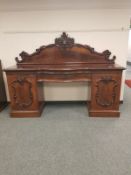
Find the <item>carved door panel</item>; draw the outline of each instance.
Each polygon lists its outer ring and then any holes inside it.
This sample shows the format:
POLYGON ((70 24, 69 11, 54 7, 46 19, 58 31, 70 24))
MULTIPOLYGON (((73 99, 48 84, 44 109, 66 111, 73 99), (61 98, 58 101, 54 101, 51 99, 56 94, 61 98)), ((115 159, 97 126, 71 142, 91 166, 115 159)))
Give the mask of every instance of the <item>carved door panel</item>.
POLYGON ((91 108, 97 110, 115 110, 119 108, 120 93, 121 79, 121 74, 100 74, 98 75, 94 75, 93 78, 91 90, 91 108))
POLYGON ((8 80, 8 85, 10 94, 11 104, 12 109, 19 110, 26 110, 37 109, 38 107, 37 92, 36 94, 37 89, 36 84, 36 80, 35 76, 31 75, 24 75, 18 74, 20 75, 9 75, 7 76, 8 80))
POLYGON ((19 80, 13 81, 11 86, 13 89, 12 88, 13 92, 13 96, 15 103, 16 104, 18 108, 23 109, 24 109, 32 105, 33 100, 32 87, 32 83, 26 79, 19 79, 21 80, 17 79, 19 80))

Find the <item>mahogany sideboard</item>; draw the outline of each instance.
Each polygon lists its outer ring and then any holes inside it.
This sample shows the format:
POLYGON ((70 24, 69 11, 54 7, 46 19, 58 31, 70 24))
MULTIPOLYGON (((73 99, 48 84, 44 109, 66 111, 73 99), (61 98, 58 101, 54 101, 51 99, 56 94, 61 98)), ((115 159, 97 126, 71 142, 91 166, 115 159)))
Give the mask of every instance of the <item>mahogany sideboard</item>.
POLYGON ((116 58, 114 55, 111 59, 110 57, 111 53, 109 50, 106 50, 101 53, 96 52, 94 49, 87 45, 78 44, 74 42, 74 39, 69 37, 64 31, 59 38, 56 38, 54 44, 50 44, 46 46, 42 46, 33 53, 29 54, 24 51, 20 53, 20 58, 16 57, 16 66, 11 67, 4 70, 6 73, 11 103, 10 106, 11 110, 10 115, 13 117, 36 117, 40 116, 44 105, 44 101, 43 88, 42 89, 43 82, 85 82, 90 81, 91 96, 89 102, 88 106, 89 116, 94 117, 120 117, 119 107, 120 97, 121 82, 122 72, 124 68, 114 63, 116 58))

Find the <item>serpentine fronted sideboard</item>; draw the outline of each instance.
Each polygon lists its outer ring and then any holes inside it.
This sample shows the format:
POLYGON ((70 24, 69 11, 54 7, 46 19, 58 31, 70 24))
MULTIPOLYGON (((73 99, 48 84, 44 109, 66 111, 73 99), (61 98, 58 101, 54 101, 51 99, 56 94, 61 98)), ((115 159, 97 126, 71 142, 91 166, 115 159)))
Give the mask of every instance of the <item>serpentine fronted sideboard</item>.
POLYGON ((36 117, 40 116, 44 105, 43 82, 85 82, 90 81, 91 96, 89 102, 88 106, 89 116, 96 117, 116 117, 120 116, 119 108, 120 96, 121 82, 122 72, 124 68, 114 63, 116 58, 114 55, 111 59, 110 57, 111 53, 109 50, 106 50, 101 53, 96 52, 94 49, 87 45, 77 44, 75 43, 73 38, 68 37, 68 35, 64 32, 60 38, 56 38, 54 44, 50 44, 46 46, 42 46, 38 49, 32 54, 29 54, 23 51, 20 55, 21 58, 16 58, 17 65, 4 70, 6 73, 11 103, 10 106, 11 110, 10 115, 13 117, 36 117))

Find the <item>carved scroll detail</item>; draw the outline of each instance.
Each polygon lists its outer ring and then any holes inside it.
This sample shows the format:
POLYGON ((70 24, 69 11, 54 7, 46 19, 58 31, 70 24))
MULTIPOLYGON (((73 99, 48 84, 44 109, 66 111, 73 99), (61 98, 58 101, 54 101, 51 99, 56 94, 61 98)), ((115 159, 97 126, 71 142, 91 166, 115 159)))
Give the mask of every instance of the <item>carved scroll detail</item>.
POLYGON ((114 63, 114 62, 116 58, 116 56, 114 56, 111 58, 110 59, 111 52, 109 50, 105 50, 105 52, 104 50, 102 54, 105 56, 106 59, 114 63))
POLYGON ((24 52, 22 52, 19 54, 20 58, 16 57, 15 60, 17 63, 21 63, 25 61, 27 58, 28 56, 29 58, 29 54, 23 51, 24 52))
POLYGON ((111 76, 104 76, 106 77, 102 77, 101 80, 98 81, 96 87, 97 87, 96 98, 96 103, 100 106, 105 107, 109 107, 113 105, 115 101, 116 97, 116 89, 118 86, 118 84, 116 80, 113 80, 111 76))
POLYGON ((13 97, 15 102, 18 107, 18 108, 23 110, 23 109, 28 107, 31 106, 31 105, 33 101, 33 95, 31 90, 32 86, 31 82, 30 82, 24 78, 23 77, 19 77, 18 79, 12 82, 11 86, 13 89, 13 97))
POLYGON ((55 45, 59 47, 65 48, 69 48, 73 46, 74 44, 74 39, 69 37, 68 36, 65 32, 63 32, 60 38, 56 38, 55 41, 55 45))

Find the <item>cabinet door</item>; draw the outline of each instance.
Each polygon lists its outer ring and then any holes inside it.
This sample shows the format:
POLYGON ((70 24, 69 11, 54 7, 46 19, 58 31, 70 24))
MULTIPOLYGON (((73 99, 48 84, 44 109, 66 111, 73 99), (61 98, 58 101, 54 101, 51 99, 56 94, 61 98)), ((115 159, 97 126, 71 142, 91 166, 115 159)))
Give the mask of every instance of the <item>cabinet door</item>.
POLYGON ((114 112, 116 113, 119 109, 120 96, 121 78, 121 74, 119 73, 110 74, 112 73, 105 74, 107 73, 103 74, 105 73, 101 74, 93 75, 92 79, 91 92, 91 111, 98 112, 100 115, 100 112, 103 116, 105 112, 105 115, 109 115, 114 112))
POLYGON ((22 111, 26 110, 37 109, 38 107, 37 93, 36 80, 35 76, 27 74, 28 75, 22 74, 17 74, 19 75, 14 74, 11 74, 7 75, 9 91, 11 103, 11 106, 13 110, 22 110, 22 111))

